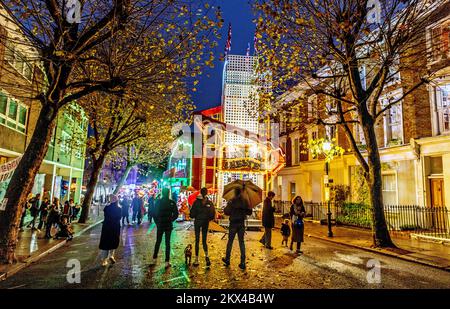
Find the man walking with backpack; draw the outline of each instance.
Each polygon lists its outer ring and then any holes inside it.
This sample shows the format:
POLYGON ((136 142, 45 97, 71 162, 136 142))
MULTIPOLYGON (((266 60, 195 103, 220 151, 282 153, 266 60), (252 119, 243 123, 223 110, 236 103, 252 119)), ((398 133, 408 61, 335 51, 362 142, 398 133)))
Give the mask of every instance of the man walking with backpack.
POLYGON ((235 188, 235 197, 228 202, 224 210, 225 215, 228 215, 230 223, 229 228, 229 236, 226 251, 226 256, 222 260, 225 266, 230 266, 230 258, 234 239, 237 233, 238 237, 241 256, 239 267, 244 270, 246 267, 245 244, 244 242, 245 226, 245 221, 248 215, 252 215, 252 210, 250 209, 247 201, 242 197, 240 188, 235 188))
POLYGON ((199 265, 198 257, 199 253, 200 231, 202 235, 202 242, 203 248, 205 255, 206 265, 208 268, 211 264, 208 254, 207 239, 207 235, 209 226, 209 222, 215 218, 215 209, 213 203, 208 199, 207 194, 208 193, 207 188, 202 188, 194 203, 190 212, 190 217, 195 219, 194 223, 195 233, 195 260, 193 264, 195 266, 199 265))

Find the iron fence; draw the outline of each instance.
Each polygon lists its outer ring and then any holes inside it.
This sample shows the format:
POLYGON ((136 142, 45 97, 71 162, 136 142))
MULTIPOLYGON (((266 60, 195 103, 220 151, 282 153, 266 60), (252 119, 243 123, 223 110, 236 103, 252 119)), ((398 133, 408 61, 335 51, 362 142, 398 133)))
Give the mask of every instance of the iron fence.
MULTIPOLYGON (((446 239, 450 239, 450 211, 445 207, 426 207, 414 205, 384 205, 384 212, 390 233, 407 232, 446 239)), ((330 203, 330 208, 333 224, 352 226, 370 229, 372 225, 372 213, 370 208, 363 204, 347 202, 337 204, 335 203, 330 203)), ((328 203, 304 202, 306 213, 306 217, 318 221, 327 221, 328 203)), ((274 201, 276 212, 284 216, 288 216, 291 204, 289 201, 274 201)))

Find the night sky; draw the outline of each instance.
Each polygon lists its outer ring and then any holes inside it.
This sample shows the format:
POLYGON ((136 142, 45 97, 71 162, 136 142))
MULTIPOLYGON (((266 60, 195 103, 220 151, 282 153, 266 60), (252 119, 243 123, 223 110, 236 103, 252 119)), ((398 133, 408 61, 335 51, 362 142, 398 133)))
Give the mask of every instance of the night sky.
POLYGON ((214 68, 205 67, 204 73, 199 78, 199 83, 197 86, 197 91, 191 94, 198 111, 200 110, 216 106, 221 104, 221 90, 223 63, 220 59, 220 55, 223 54, 227 38, 228 26, 231 21, 232 28, 232 39, 231 54, 238 54, 245 55, 248 43, 250 43, 250 54, 253 55, 253 43, 255 27, 253 23, 253 12, 248 0, 213 0, 209 2, 216 7, 220 5, 223 16, 224 23, 221 29, 221 38, 218 42, 218 46, 214 50, 215 59, 214 64, 214 68))

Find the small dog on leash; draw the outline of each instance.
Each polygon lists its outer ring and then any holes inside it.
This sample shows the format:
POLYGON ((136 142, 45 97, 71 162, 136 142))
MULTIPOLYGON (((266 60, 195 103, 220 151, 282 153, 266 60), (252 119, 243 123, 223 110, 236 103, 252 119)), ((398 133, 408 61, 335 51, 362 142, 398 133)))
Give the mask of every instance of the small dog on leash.
POLYGON ((185 262, 187 265, 191 265, 192 249, 192 245, 190 244, 188 244, 185 249, 184 251, 185 255, 185 262))

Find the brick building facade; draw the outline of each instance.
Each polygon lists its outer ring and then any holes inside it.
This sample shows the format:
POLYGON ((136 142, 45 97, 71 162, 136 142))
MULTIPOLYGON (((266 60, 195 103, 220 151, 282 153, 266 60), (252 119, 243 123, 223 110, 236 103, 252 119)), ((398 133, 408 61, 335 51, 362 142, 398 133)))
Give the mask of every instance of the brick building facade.
MULTIPOLYGON (((432 51, 431 56, 425 55, 414 59, 414 65, 406 58, 399 58, 402 69, 396 77, 386 88, 379 102, 382 107, 384 97, 395 97, 418 82, 428 69, 434 71, 438 77, 430 83, 419 87, 379 118, 376 127, 376 134, 382 162, 383 192, 385 204, 418 205, 426 207, 449 206, 450 200, 450 41, 450 6, 448 2, 440 11, 436 18, 430 22, 426 32, 428 46, 432 51)), ((306 86, 299 84, 278 98, 276 104, 283 107, 285 117, 281 121, 281 144, 286 154, 286 167, 278 173, 273 189, 280 200, 290 200, 297 195, 301 195, 305 201, 321 202, 325 200, 324 169, 324 158, 313 158, 307 147, 308 140, 327 136, 335 139, 335 143, 345 149, 345 155, 334 159, 331 163, 330 177, 335 185, 343 185, 348 187, 350 192, 349 201, 358 199, 355 178, 359 164, 350 150, 349 143, 343 128, 338 125, 333 129, 305 120, 300 125, 292 127, 292 107, 297 99, 302 98, 309 103, 302 105, 303 112, 312 113, 311 104, 314 100, 323 105, 327 104, 323 97, 311 94, 306 86)), ((353 126, 353 134, 364 155, 364 139, 358 128, 353 126)))

